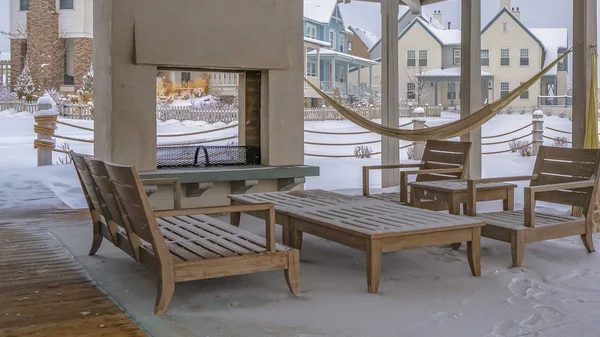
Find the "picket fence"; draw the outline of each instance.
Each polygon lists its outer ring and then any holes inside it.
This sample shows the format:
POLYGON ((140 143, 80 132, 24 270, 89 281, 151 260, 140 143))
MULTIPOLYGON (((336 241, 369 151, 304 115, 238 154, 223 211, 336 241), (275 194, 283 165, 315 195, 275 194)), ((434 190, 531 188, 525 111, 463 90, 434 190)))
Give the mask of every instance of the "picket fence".
MULTIPOLYGON (((84 119, 93 120, 93 106, 86 103, 75 103, 65 102, 57 104, 57 111, 60 116, 73 119, 84 119)), ((38 107, 36 102, 19 100, 15 101, 0 101, 0 111, 11 109, 21 112, 25 112, 34 113, 38 111, 38 107)))
MULTIPOLYGON (((304 108, 304 121, 317 121, 338 120, 342 120, 346 119, 332 107, 327 107, 323 108, 304 108)), ((358 113, 363 117, 369 119, 377 119, 381 118, 381 107, 360 107, 358 108, 352 108, 352 110, 358 113)), ((425 107, 425 113, 426 117, 441 117, 441 107, 425 107)), ((399 114, 400 117, 412 117, 414 108, 408 107, 400 107, 399 114)))

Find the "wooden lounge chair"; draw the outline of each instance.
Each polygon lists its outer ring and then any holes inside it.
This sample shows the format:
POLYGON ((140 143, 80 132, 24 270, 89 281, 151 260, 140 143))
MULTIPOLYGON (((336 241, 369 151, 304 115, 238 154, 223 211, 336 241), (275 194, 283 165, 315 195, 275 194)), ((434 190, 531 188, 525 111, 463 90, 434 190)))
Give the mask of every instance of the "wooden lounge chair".
POLYGON ((468 192, 469 196, 467 213, 483 221, 487 224, 482 230, 482 235, 489 238, 511 243, 513 267, 522 266, 525 244, 535 242, 571 236, 580 235, 584 245, 589 253, 594 252, 592 218, 593 207, 595 203, 598 180, 598 172, 600 164, 600 150, 560 148, 542 146, 539 151, 533 171, 533 175, 529 176, 510 177, 468 180, 468 192), (476 185, 482 183, 530 180, 530 186, 524 189, 524 211, 510 211, 476 214, 476 185), (583 207, 583 217, 564 215, 551 214, 535 211, 536 201, 542 201, 579 207, 583 207))
POLYGON ((161 315, 166 309, 172 297, 176 282, 188 281, 275 270, 284 270, 288 286, 293 294, 298 294, 299 251, 275 244, 275 212, 272 204, 197 208, 178 210, 153 211, 146 196, 140 179, 134 167, 115 165, 96 160, 88 160, 88 165, 103 207, 103 215, 121 229, 117 235, 116 245, 146 267, 156 271, 159 279, 158 294, 154 312, 161 315), (206 215, 248 211, 266 211, 266 239, 206 215))
MULTIPOLYGON (((93 242, 89 254, 94 255, 97 251, 102 243, 103 237, 115 244, 117 239, 118 227, 113 221, 107 221, 103 215, 102 206, 98 192, 89 170, 87 160, 88 156, 71 151, 70 154, 80 182, 84 196, 88 205, 93 225, 93 242)), ((174 209, 181 209, 181 186, 178 179, 174 178, 166 178, 164 179, 151 179, 141 180, 144 185, 145 194, 149 195, 155 192, 158 185, 173 185, 174 209)))
MULTIPOLYGON (((416 181, 420 182, 425 181, 450 180, 463 179, 471 147, 471 142, 461 142, 428 140, 425 147, 421 163, 409 164, 367 166, 363 167, 363 195, 378 199, 399 202, 403 204, 409 204, 408 191, 408 177, 412 175, 416 175, 416 181), (372 170, 383 170, 386 169, 413 169, 411 170, 400 170, 400 193, 392 193, 370 194, 369 189, 369 172, 372 170)), ((422 207, 436 210, 441 208, 433 202, 431 206, 422 203, 422 207)))

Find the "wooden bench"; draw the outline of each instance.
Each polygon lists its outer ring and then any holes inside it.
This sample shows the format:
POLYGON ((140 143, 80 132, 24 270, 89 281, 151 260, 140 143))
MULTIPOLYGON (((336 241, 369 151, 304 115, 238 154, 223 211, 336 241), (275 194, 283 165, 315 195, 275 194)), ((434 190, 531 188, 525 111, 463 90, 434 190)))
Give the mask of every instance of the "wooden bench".
MULTIPOLYGON (((471 142, 458 142, 448 141, 428 140, 425 146, 423 157, 420 163, 412 164, 385 165, 373 166, 365 166, 362 173, 363 177, 363 195, 378 199, 397 202, 404 204, 409 204, 408 177, 416 174, 416 182, 463 179, 471 147, 471 142), (389 169, 400 170, 400 192, 398 193, 390 193, 370 194, 369 189, 369 174, 371 170, 387 170, 389 169), (412 169, 410 170, 401 170, 402 169, 412 169)), ((434 201, 430 202, 423 201, 421 207, 434 210, 440 210, 447 209, 447 206, 442 205, 434 201)))
MULTIPOLYGON (((230 206, 158 211, 153 211, 146 196, 140 179, 134 167, 122 166, 84 158, 85 170, 80 170, 82 157, 78 158, 76 167, 85 187, 93 186, 95 193, 88 195, 95 211, 103 216, 103 221, 94 221, 94 232, 109 240, 144 266, 156 271, 159 280, 157 297, 154 313, 161 314, 165 311, 172 297, 176 282, 205 279, 275 270, 284 270, 287 283, 292 294, 298 294, 299 251, 275 243, 275 214, 273 205, 265 203, 245 206, 230 206), (234 212, 252 212, 262 212, 266 226, 266 239, 206 215, 234 212)), ((102 240, 95 235, 91 255, 96 252, 102 240)), ((79 155, 72 154, 74 161, 79 155)))
POLYGON ((594 251, 592 216, 595 203, 598 182, 600 161, 600 150, 562 148, 542 146, 538 153, 532 175, 528 176, 493 178, 473 180, 468 180, 468 192, 469 198, 467 208, 468 214, 486 223, 482 233, 486 237, 511 243, 511 247, 513 266, 518 267, 522 265, 525 247, 527 243, 542 241, 576 235, 580 235, 584 245, 590 253, 594 251), (524 195, 524 210, 476 214, 477 185, 480 184, 529 180, 531 185, 525 188, 524 195), (536 201, 541 201, 578 207, 583 208, 582 217, 552 214, 535 211, 536 201))
MULTIPOLYGON (((301 250, 303 233, 307 233, 366 252, 368 292, 378 293, 380 277, 382 253, 399 250, 464 242, 468 242, 468 260, 473 275, 480 276, 480 231, 484 223, 478 220, 411 207, 361 196, 348 196, 320 190, 280 192, 229 195, 233 205, 249 205, 267 202, 275 205, 277 223, 283 225, 283 237, 284 243, 301 250)), ((234 223, 239 221, 239 214, 232 214, 234 223)), ((254 212, 243 212, 258 217, 265 216, 254 212)))

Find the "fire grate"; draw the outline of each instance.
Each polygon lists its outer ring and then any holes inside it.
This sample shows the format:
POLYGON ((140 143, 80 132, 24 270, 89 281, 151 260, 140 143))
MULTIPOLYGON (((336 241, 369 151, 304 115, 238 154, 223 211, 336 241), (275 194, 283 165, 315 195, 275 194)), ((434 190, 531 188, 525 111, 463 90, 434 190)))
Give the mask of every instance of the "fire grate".
POLYGON ((260 154, 259 147, 251 146, 177 146, 173 147, 157 147, 157 168, 207 167, 212 166, 227 166, 256 165, 260 165, 260 154))

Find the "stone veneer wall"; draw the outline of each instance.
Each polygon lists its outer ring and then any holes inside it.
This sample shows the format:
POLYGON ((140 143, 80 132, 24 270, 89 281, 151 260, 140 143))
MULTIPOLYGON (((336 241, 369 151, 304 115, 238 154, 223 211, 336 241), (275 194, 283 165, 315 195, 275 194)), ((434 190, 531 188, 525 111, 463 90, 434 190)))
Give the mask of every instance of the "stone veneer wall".
POLYGON ((75 38, 73 42, 74 42, 74 81, 75 91, 81 88, 84 77, 90 69, 92 63, 93 51, 93 39, 87 38, 75 38))
POLYGON ((59 15, 56 11, 56 0, 34 0, 30 2, 30 9, 27 14, 27 55, 30 69, 35 85, 42 88, 59 88, 64 82, 64 68, 65 40, 59 35, 59 15))
POLYGON ((11 65, 11 78, 12 76, 11 84, 11 88, 14 89, 16 85, 18 76, 21 74, 24 63, 27 50, 27 43, 25 39, 10 39, 11 65))

